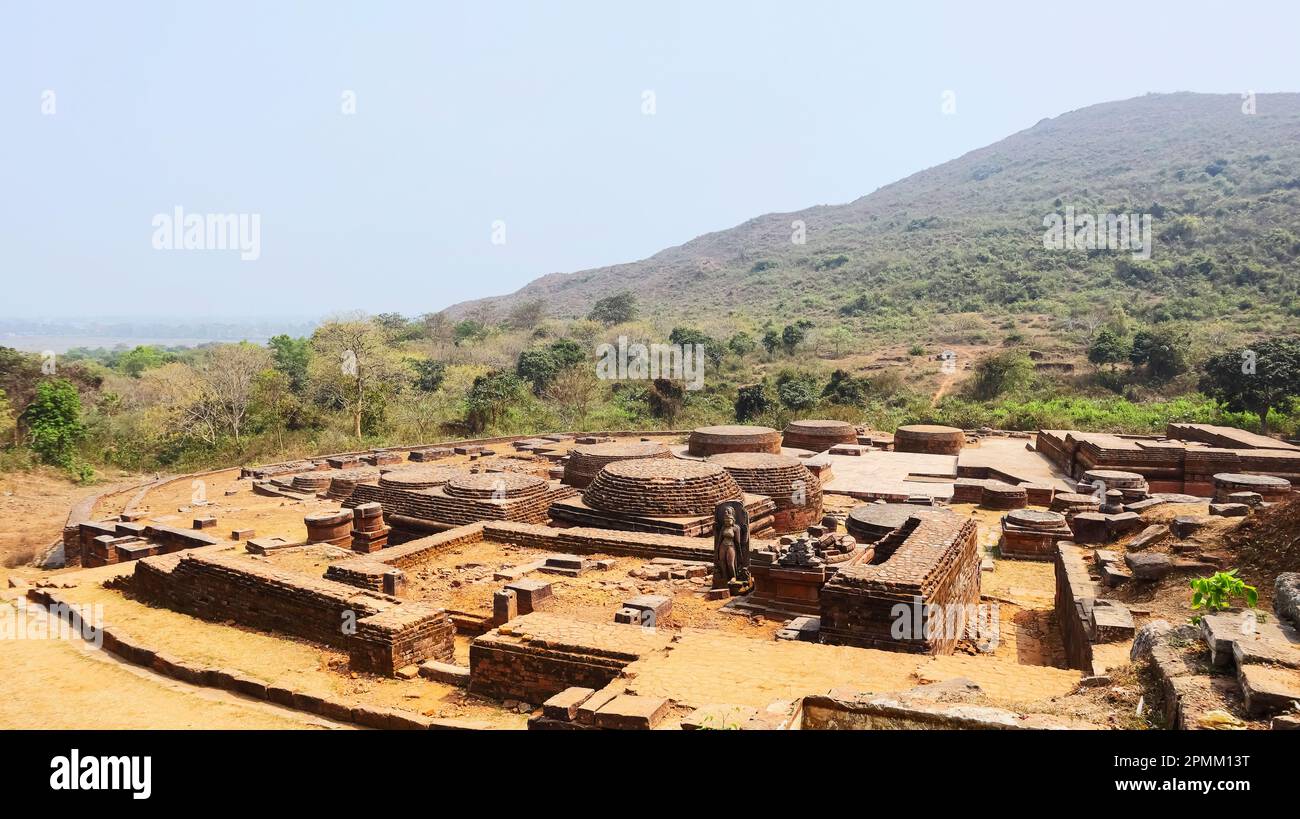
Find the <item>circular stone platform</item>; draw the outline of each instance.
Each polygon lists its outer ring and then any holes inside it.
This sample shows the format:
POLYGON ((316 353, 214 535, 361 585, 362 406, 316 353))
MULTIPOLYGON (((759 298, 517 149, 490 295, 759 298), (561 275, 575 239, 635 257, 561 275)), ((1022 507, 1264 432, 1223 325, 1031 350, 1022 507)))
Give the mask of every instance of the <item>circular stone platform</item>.
POLYGON ((353 511, 346 509, 336 511, 315 513, 304 516, 304 521, 307 531, 307 543, 326 543, 342 546, 350 543, 353 520, 353 511))
POLYGON ((959 455, 965 442, 965 434, 962 430, 952 427, 936 425, 906 425, 898 428, 894 435, 894 451, 901 452, 944 455, 959 455))
POLYGON ((464 468, 445 466, 421 465, 393 469, 382 473, 379 478, 380 487, 414 490, 431 488, 444 485, 452 478, 469 474, 464 468))
POLYGON ((337 470, 333 472, 326 496, 332 499, 345 499, 351 496, 357 485, 365 482, 374 480, 378 475, 375 469, 355 469, 353 470, 337 470))
POLYGON ((982 489, 980 505, 990 509, 1003 510, 1022 509, 1028 505, 1028 492, 1024 486, 989 481, 982 489))
POLYGON ((952 516, 956 514, 948 509, 901 503, 874 503, 856 507, 846 516, 845 529, 861 543, 873 543, 899 527, 910 517, 933 517, 952 516))
POLYGON ((1005 517, 1006 522, 1025 529, 1050 531, 1066 525, 1066 517, 1058 512, 1021 509, 1009 512, 1005 517))
POLYGON ((1116 470, 1101 469, 1087 470, 1083 476, 1083 481, 1090 484, 1096 481, 1101 481, 1110 489, 1132 489, 1145 488, 1147 484, 1145 479, 1141 474, 1116 470))
POLYGON ((691 432, 688 441, 688 454, 695 456, 706 456, 731 452, 763 452, 777 454, 781 451, 781 434, 773 428, 759 426, 737 425, 723 425, 697 428, 691 432))
POLYGON ((1216 502, 1225 502, 1228 495, 1237 492, 1257 492, 1266 502, 1274 502, 1286 499, 1292 491, 1291 483, 1284 478, 1262 475, 1234 473, 1218 473, 1213 476, 1216 502))
POLYGON ((617 441, 600 444, 580 445, 573 447, 564 466, 563 482, 574 487, 586 488, 604 466, 618 461, 651 458, 671 458, 672 454, 663 443, 652 441, 622 442, 617 441))
POLYGON ((583 502, 591 508, 616 513, 654 517, 676 517, 712 515, 717 504, 725 501, 742 499, 741 488, 722 466, 714 463, 652 458, 618 461, 605 466, 583 493, 583 502))
POLYGON ((542 494, 546 491, 547 481, 539 476, 510 472, 460 474, 448 480, 443 489, 447 496, 474 499, 495 499, 499 500, 531 497, 542 494))
POLYGON ((785 427, 783 445, 787 447, 803 449, 815 452, 823 452, 838 444, 858 444, 857 427, 847 422, 835 420, 807 419, 792 421, 785 427))
POLYGON ((291 482, 294 489, 305 491, 319 492, 328 489, 333 476, 335 472, 328 470, 322 470, 295 475, 291 482))
POLYGON ((707 462, 721 465, 745 492, 772 498, 776 508, 773 527, 777 534, 800 532, 819 521, 822 509, 821 483, 797 458, 785 455, 741 452, 711 456, 707 462))
POLYGON ((1055 493, 1050 507, 1051 511, 1061 513, 1068 516, 1082 512, 1097 512, 1100 508, 1100 501, 1092 495, 1077 493, 1055 493))

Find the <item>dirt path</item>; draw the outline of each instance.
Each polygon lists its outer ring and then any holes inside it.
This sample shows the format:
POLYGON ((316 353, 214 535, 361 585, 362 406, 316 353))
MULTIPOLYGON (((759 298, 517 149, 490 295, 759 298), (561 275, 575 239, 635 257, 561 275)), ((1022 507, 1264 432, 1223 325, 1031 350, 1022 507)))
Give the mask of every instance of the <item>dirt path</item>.
MULTIPOLYGON (((188 685, 120 661, 106 652, 90 649, 79 636, 64 635, 43 639, 4 639, 0 644, 4 673, 0 675, 0 729, 274 729, 347 727, 319 718, 213 689, 188 685)), ((21 617, 51 622, 39 607, 28 606, 21 617)), ((4 600, 0 618, 14 618, 17 610, 13 603, 4 600)))

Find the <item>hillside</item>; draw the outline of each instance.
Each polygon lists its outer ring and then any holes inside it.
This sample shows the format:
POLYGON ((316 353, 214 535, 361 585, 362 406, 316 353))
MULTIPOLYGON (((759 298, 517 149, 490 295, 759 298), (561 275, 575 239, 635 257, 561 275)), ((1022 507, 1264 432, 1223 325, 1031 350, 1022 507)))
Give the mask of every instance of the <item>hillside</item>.
POLYGON ((1258 95, 1256 115, 1242 114, 1240 96, 1177 93, 1100 104, 1051 118, 987 147, 898 181, 847 204, 761 216, 728 230, 707 234, 638 262, 539 278, 514 294, 455 305, 451 315, 490 314, 499 318, 516 305, 541 298, 549 315, 559 318, 583 317, 595 299, 629 289, 658 319, 692 321, 705 327, 778 325, 798 318, 844 323, 861 334, 897 340, 948 313, 1039 314, 1061 319, 1096 312, 1102 304, 1122 304, 1130 315, 1148 322, 1227 320, 1243 331, 1274 326, 1278 317, 1300 313, 1300 94, 1258 95), (1121 251, 1045 250, 1043 218, 1072 205, 1080 213, 1151 213, 1154 221, 1154 252, 1148 261, 1121 251), (791 243, 793 220, 807 223, 807 244, 791 243))

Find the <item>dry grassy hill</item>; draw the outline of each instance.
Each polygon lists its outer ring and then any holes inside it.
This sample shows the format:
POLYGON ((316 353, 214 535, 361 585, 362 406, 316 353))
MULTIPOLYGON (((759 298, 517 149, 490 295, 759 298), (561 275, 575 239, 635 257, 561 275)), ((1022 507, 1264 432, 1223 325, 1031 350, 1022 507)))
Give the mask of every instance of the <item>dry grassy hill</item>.
POLYGON ((1177 93, 1100 104, 1051 118, 987 147, 896 182, 847 204, 760 216, 728 230, 707 234, 642 261, 540 278, 515 293, 454 306, 451 314, 462 317, 488 304, 497 317, 527 300, 542 299, 549 316, 580 317, 601 297, 628 290, 663 319, 753 325, 801 318, 846 323, 861 333, 898 338, 950 316, 966 313, 1069 315, 1111 300, 1142 320, 1230 321, 1248 331, 1300 311, 1300 94, 1258 95, 1255 115, 1244 115, 1240 96, 1177 93), (1150 261, 1136 260, 1129 253, 1044 250, 1043 218, 1070 205, 1089 213, 1152 213, 1156 245, 1150 261), (807 223, 807 244, 791 243, 793 220, 807 223))

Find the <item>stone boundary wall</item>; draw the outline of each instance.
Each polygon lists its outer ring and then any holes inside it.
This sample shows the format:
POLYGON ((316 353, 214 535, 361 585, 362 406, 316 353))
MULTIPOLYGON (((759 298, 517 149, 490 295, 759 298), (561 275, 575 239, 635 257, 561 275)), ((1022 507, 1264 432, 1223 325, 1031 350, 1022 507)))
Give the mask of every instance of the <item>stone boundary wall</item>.
MULTIPOLYGON (((400 453, 437 447, 448 447, 502 444, 531 439, 554 433, 537 433, 483 438, 460 439, 450 441, 383 447, 383 451, 400 453)), ((241 467, 241 477, 252 477, 255 470, 283 468, 304 462, 321 461, 330 458, 356 458, 375 453, 374 449, 334 453, 293 460, 241 467)), ((620 437, 631 436, 654 437, 680 437, 688 435, 690 430, 647 431, 643 430, 614 430, 610 431, 576 432, 562 433, 577 436, 598 436, 620 437)))
MULTIPOLYGON (((234 670, 191 663, 153 649, 118 630, 101 626, 98 630, 103 650, 125 661, 186 684, 223 690, 336 721, 377 729, 396 730, 472 730, 490 727, 469 721, 450 719, 435 719, 404 710, 378 706, 355 705, 322 693, 290 689, 274 685, 234 670)), ((51 608, 53 613, 65 619, 76 632, 84 634, 94 627, 83 622, 76 604, 64 601, 51 590, 35 588, 27 590, 28 600, 51 608)))
POLYGON ((912 607, 920 600, 922 625, 933 607, 972 607, 980 602, 980 563, 977 541, 977 526, 974 520, 955 516, 940 516, 924 518, 910 518, 898 529, 883 538, 876 546, 876 563, 866 563, 860 558, 840 569, 821 591, 821 642, 915 653, 945 654, 952 652, 964 634, 949 633, 946 629, 900 638, 893 635, 895 605, 902 604, 912 607))
POLYGON ((452 661, 454 627, 446 611, 429 605, 369 591, 358 591, 355 587, 263 565, 226 555, 185 553, 143 559, 137 563, 132 585, 146 599, 185 613, 211 620, 232 620, 251 627, 281 632, 347 650, 355 668, 393 676, 399 668, 427 659, 452 661))

